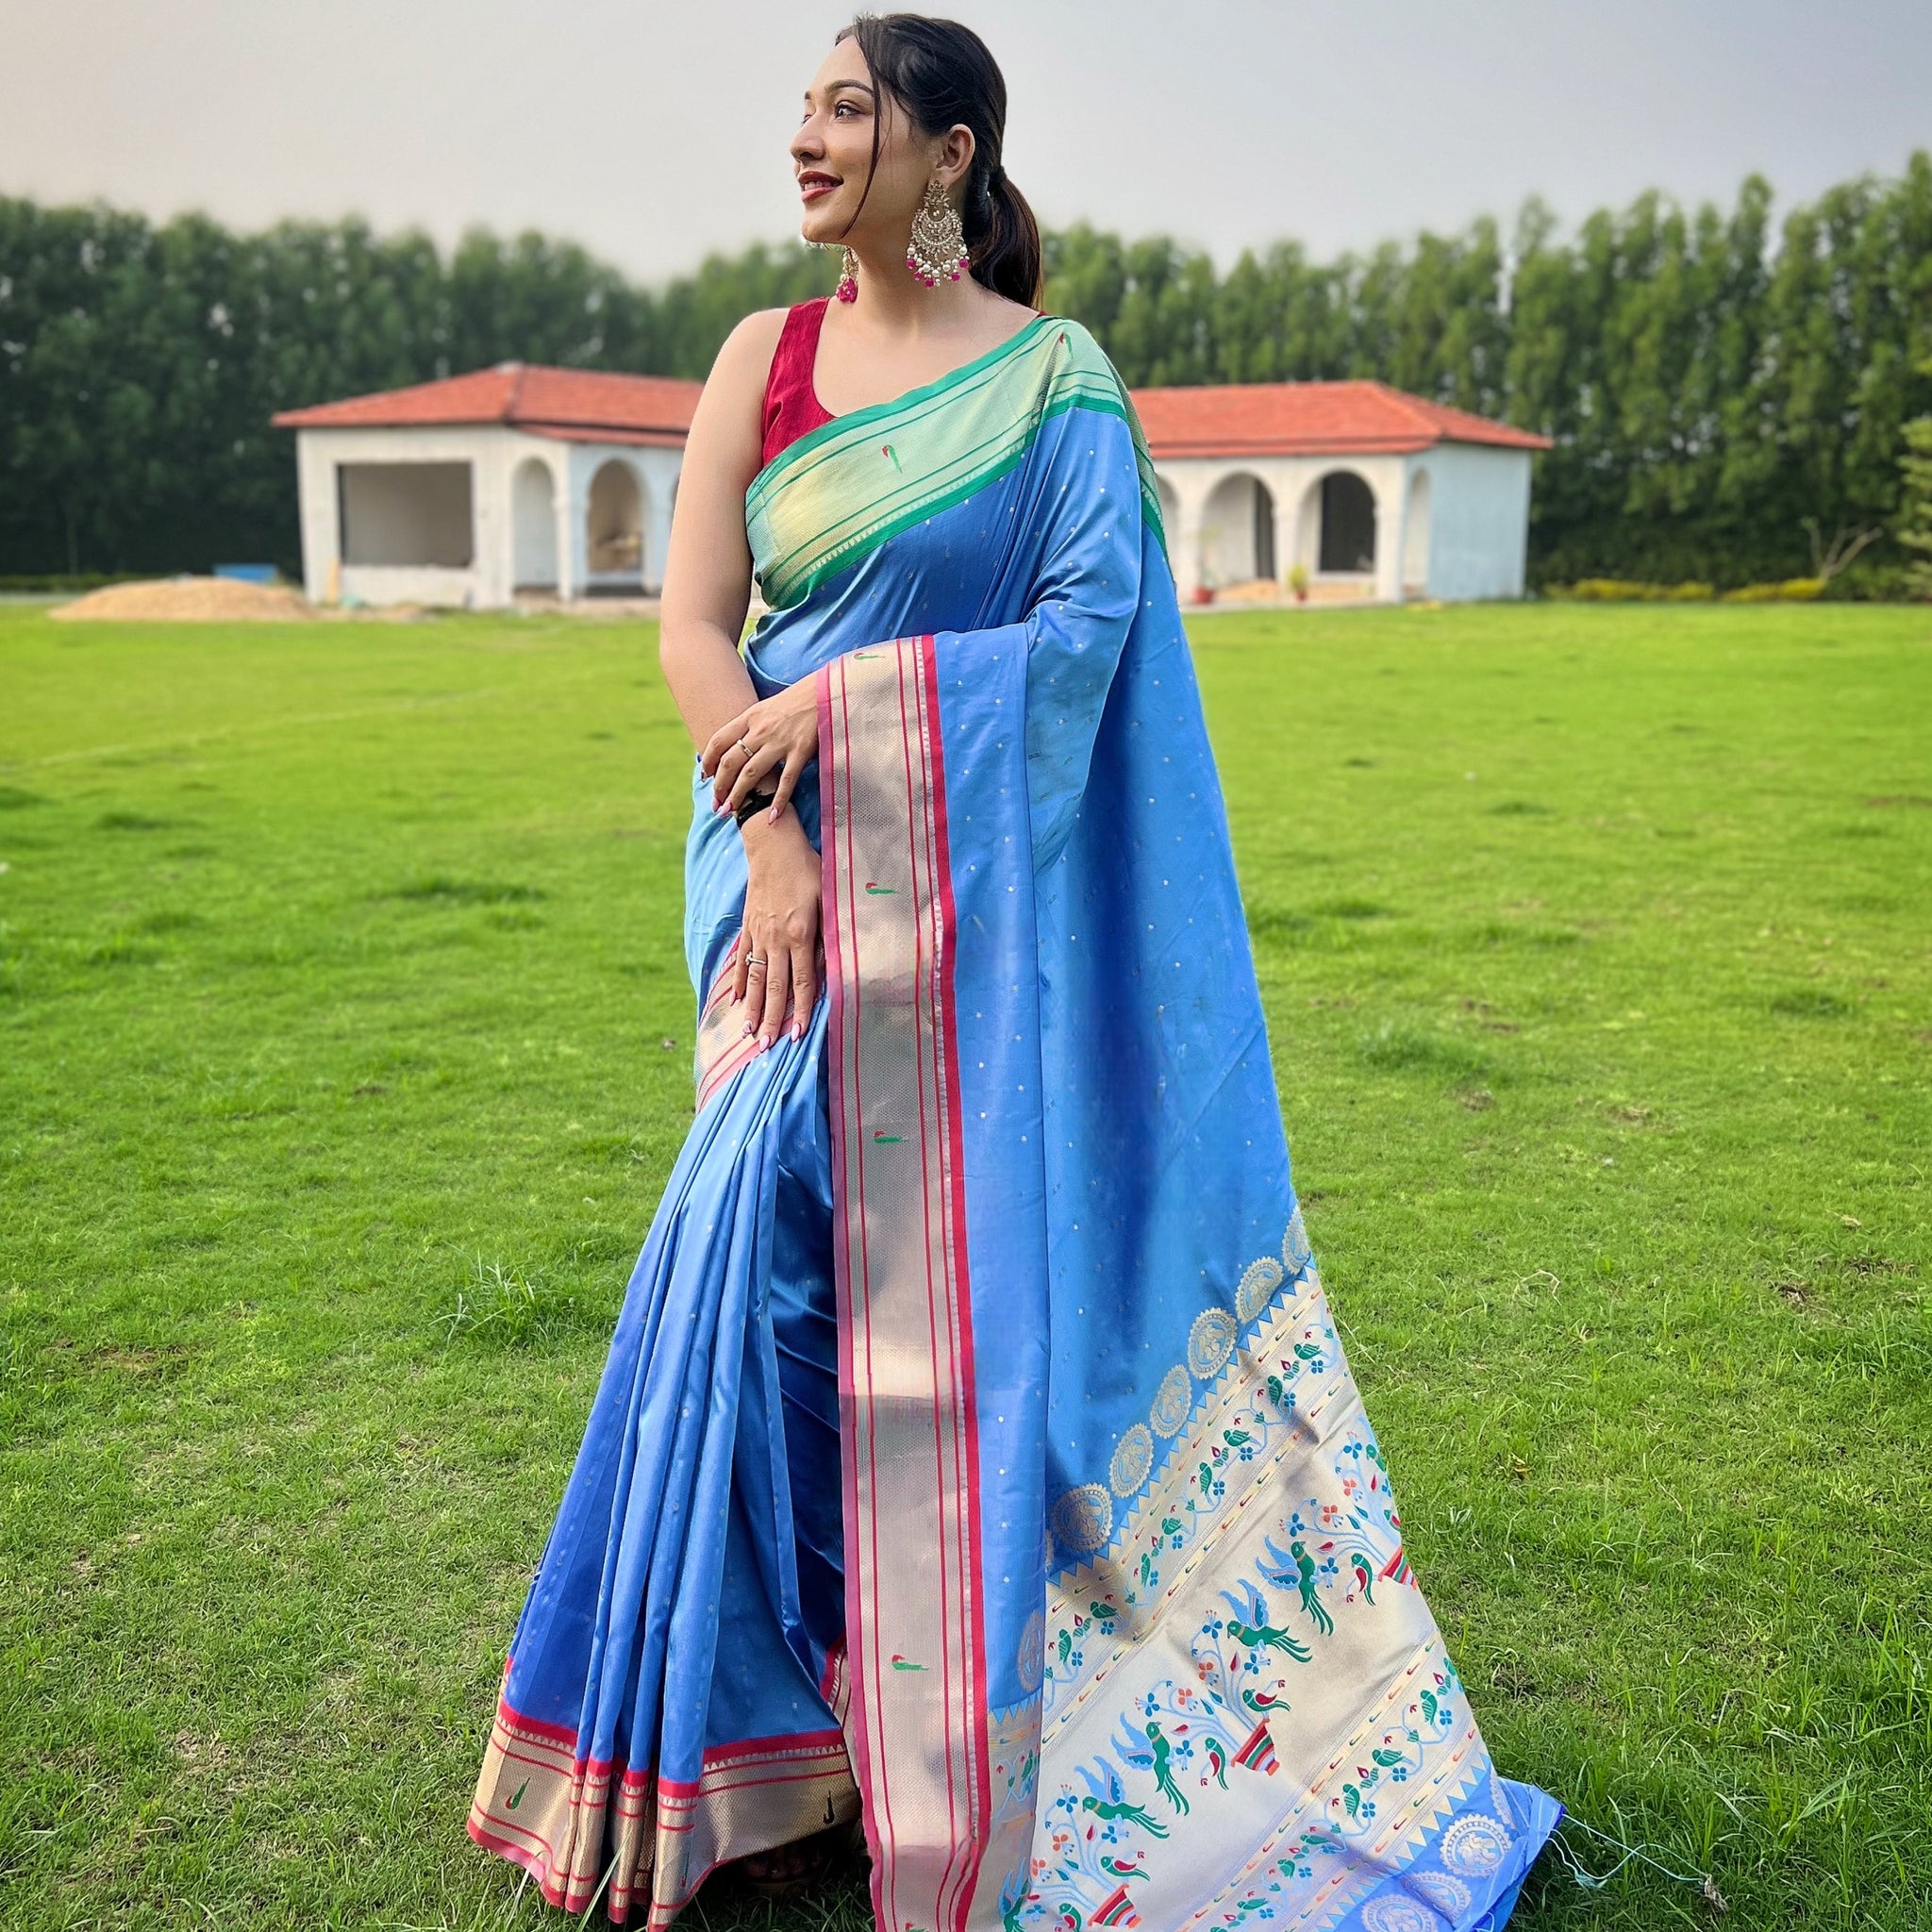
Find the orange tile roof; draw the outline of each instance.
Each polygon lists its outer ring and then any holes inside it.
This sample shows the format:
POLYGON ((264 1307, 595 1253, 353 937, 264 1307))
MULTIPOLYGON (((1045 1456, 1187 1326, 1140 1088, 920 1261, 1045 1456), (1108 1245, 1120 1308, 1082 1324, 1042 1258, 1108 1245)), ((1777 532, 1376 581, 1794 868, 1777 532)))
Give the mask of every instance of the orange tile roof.
POLYGON ((424 384, 276 413, 274 426, 291 428, 419 426, 497 424, 573 441, 594 441, 604 431, 611 441, 683 443, 703 386, 696 381, 507 362, 491 368, 424 384))
POLYGON ((1131 393, 1155 458, 1295 455, 1415 453, 1445 441, 1533 451, 1551 448, 1548 439, 1404 392, 1374 380, 1147 388, 1131 393))

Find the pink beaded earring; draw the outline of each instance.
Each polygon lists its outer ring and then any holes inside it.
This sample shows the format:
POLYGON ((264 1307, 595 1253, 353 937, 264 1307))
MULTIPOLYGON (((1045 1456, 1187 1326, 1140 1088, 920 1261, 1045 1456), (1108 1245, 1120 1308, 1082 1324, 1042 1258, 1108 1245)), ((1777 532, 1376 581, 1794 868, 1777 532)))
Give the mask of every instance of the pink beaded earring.
POLYGON ((843 303, 850 303, 856 300, 858 290, 857 283, 858 258, 850 246, 842 248, 841 275, 835 289, 836 299, 843 303))
POLYGON ((906 262, 911 273, 928 288, 936 287, 942 277, 958 282, 969 262, 960 213, 948 199, 936 175, 928 183, 923 204, 914 215, 906 262))

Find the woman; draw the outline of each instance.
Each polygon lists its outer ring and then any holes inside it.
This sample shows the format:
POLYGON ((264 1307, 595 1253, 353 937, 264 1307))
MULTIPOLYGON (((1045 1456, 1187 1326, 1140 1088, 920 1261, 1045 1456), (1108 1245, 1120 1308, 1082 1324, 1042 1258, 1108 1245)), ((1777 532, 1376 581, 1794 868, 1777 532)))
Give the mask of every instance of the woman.
POLYGON ((862 1816, 884 1932, 1006 1926, 1358 1925, 1374 1932, 1500 1925, 1557 1807, 1495 1774, 1407 1563, 1381 1457, 1344 1364, 1297 1213, 1222 804, 1139 429, 1112 366, 1076 324, 1037 312, 1038 230, 1000 163, 1005 86, 983 43, 956 24, 902 15, 857 22, 813 78, 792 150, 808 239, 845 248, 839 300, 747 319, 723 348, 691 432, 663 601, 662 664, 700 753, 688 858, 688 957, 701 1003, 696 1117, 640 1258, 581 1453, 515 1638, 469 1828, 569 1906, 664 1924, 709 1870, 862 1816), (752 577, 771 608, 739 656, 752 577))

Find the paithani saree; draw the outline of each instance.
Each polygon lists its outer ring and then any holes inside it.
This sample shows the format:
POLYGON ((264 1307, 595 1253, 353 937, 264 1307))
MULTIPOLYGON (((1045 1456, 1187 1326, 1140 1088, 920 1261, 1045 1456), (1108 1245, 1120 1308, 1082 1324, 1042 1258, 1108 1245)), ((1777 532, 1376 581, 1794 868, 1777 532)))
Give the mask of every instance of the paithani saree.
POLYGON ((1457 1932, 1501 1925, 1559 1807, 1496 1771, 1407 1559, 1387 1469, 1346 1363, 1298 1211, 1221 794, 1164 548, 1154 476, 1124 390, 1080 326, 1045 316, 938 384, 826 423, 776 456, 748 490, 746 522, 767 612, 745 648, 760 693, 815 679, 820 753, 798 809, 821 855, 827 988, 802 1038, 754 1055, 727 993, 745 888, 741 841, 696 775, 687 864, 687 953, 699 1001, 695 1118, 638 1262, 577 1461, 514 1639, 469 1828, 535 1874, 553 1902, 662 1926, 715 1864, 862 1815, 881 1932, 1240 1926, 1457 1932))

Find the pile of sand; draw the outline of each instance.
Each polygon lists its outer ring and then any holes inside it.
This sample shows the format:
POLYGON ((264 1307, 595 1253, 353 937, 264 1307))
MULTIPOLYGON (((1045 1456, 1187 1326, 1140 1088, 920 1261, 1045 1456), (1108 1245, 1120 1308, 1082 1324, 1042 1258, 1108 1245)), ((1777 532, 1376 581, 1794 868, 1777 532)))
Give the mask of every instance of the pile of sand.
POLYGON ((59 620, 135 622, 280 622, 308 619, 317 614, 297 590, 286 586, 267 585, 228 578, 183 576, 160 581, 129 583, 106 587, 54 608, 49 614, 59 620))

